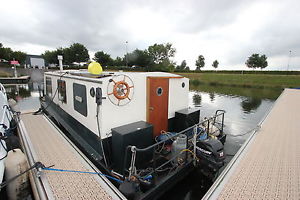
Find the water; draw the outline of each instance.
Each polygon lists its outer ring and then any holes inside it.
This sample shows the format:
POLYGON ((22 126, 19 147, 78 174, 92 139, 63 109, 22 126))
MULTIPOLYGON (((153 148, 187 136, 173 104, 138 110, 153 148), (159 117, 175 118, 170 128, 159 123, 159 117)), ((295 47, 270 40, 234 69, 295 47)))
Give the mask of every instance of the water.
POLYGON ((216 110, 221 109, 226 111, 225 118, 225 124, 224 131, 227 135, 227 140, 225 144, 225 150, 228 155, 234 155, 250 134, 251 130, 255 129, 260 122, 269 111, 274 103, 274 100, 268 99, 253 99, 252 97, 240 96, 225 94, 215 93, 211 93, 199 91, 190 91, 189 97, 191 106, 200 106, 201 112, 201 116, 212 116, 216 110), (202 102, 195 101, 195 96, 200 97, 202 102))
MULTIPOLYGON (((244 134, 256 128, 259 123, 269 111, 272 107, 276 98, 280 95, 281 91, 277 90, 269 90, 242 88, 238 88, 203 86, 192 86, 189 95, 189 107, 199 107, 201 110, 201 118, 205 117, 212 116, 216 110, 221 109, 226 111, 225 118, 225 124, 224 131, 227 135, 227 139, 225 145, 225 152, 227 156, 226 163, 228 163, 249 136, 249 134, 244 134)), ((161 199, 200 199, 205 193, 212 183, 208 181, 198 173, 194 172, 176 185, 173 189, 167 192, 161 199)), ((5 86, 9 97, 16 99, 20 110, 37 110, 39 107, 39 86, 41 83, 42 78, 34 78, 29 84, 23 85, 17 85, 5 86)))

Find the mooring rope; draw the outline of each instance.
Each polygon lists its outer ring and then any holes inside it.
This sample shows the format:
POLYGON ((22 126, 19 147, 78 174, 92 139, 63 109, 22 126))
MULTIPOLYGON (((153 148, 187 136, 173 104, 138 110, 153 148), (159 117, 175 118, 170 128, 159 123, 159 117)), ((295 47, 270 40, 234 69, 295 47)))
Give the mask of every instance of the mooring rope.
POLYGON ((114 177, 102 173, 94 172, 84 171, 70 170, 60 169, 52 168, 52 166, 46 167, 40 162, 36 162, 35 164, 30 167, 26 170, 8 180, 5 181, 0 184, 0 189, 1 189, 8 185, 8 184, 16 179, 22 175, 33 169, 41 170, 54 171, 70 173, 91 174, 98 175, 106 177, 116 181, 120 183, 123 183, 123 181, 114 177))
POLYGON ((89 174, 93 174, 103 176, 111 179, 116 181, 120 183, 123 183, 123 181, 114 177, 101 173, 95 172, 84 171, 70 170, 60 169, 54 168, 44 167, 40 169, 43 169, 41 170, 54 171, 62 172, 73 173, 89 174))
POLYGON ((262 126, 258 125, 257 126, 252 129, 251 129, 248 131, 244 133, 236 135, 232 134, 225 134, 232 137, 237 137, 246 135, 254 131, 257 132, 261 127, 262 126))

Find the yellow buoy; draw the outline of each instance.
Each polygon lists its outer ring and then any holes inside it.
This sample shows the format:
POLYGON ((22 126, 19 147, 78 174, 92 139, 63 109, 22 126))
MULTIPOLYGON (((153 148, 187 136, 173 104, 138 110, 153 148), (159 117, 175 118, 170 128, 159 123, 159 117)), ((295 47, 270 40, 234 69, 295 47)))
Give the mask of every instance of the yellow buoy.
POLYGON ((103 73, 102 72, 103 70, 101 65, 99 64, 101 63, 95 62, 91 62, 88 66, 88 72, 95 75, 99 75, 103 73))

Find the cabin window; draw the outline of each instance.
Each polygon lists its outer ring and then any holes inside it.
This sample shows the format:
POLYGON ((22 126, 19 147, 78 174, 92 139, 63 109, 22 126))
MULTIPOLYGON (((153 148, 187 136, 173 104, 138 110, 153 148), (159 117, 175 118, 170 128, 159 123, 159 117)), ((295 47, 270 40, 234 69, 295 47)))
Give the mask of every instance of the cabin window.
POLYGON ((58 99, 64 103, 67 103, 66 88, 66 82, 63 80, 57 80, 58 88, 58 99))
POLYGON ((163 94, 163 90, 162 87, 158 87, 156 92, 158 96, 161 96, 163 94))
POLYGON ((95 97, 95 90, 93 86, 90 90, 90 95, 93 97, 95 97))
POLYGON ((81 114, 86 117, 87 115, 87 101, 86 86, 81 84, 75 83, 73 83, 73 94, 74 110, 75 110, 81 114))
POLYGON ((52 81, 50 77, 46 77, 46 95, 50 97, 52 96, 52 81))

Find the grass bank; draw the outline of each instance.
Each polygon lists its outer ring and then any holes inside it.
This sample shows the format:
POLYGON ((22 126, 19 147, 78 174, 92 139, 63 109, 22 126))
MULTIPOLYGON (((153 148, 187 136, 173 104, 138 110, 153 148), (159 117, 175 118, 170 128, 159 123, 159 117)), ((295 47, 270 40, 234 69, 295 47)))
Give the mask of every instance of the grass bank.
POLYGON ((196 85, 190 84, 190 89, 194 91, 198 91, 210 93, 217 93, 232 96, 242 96, 249 97, 257 99, 263 99, 276 100, 281 93, 283 89, 271 89, 263 88, 265 89, 251 88, 247 88, 247 89, 240 87, 216 86, 212 86, 204 84, 205 85, 200 85, 194 86, 196 85))
POLYGON ((300 75, 282 75, 260 74, 235 74, 213 73, 177 73, 190 79, 192 85, 204 85, 202 84, 213 86, 228 86, 232 87, 253 88, 258 88, 262 89, 263 88, 274 89, 291 88, 300 87, 300 75))

